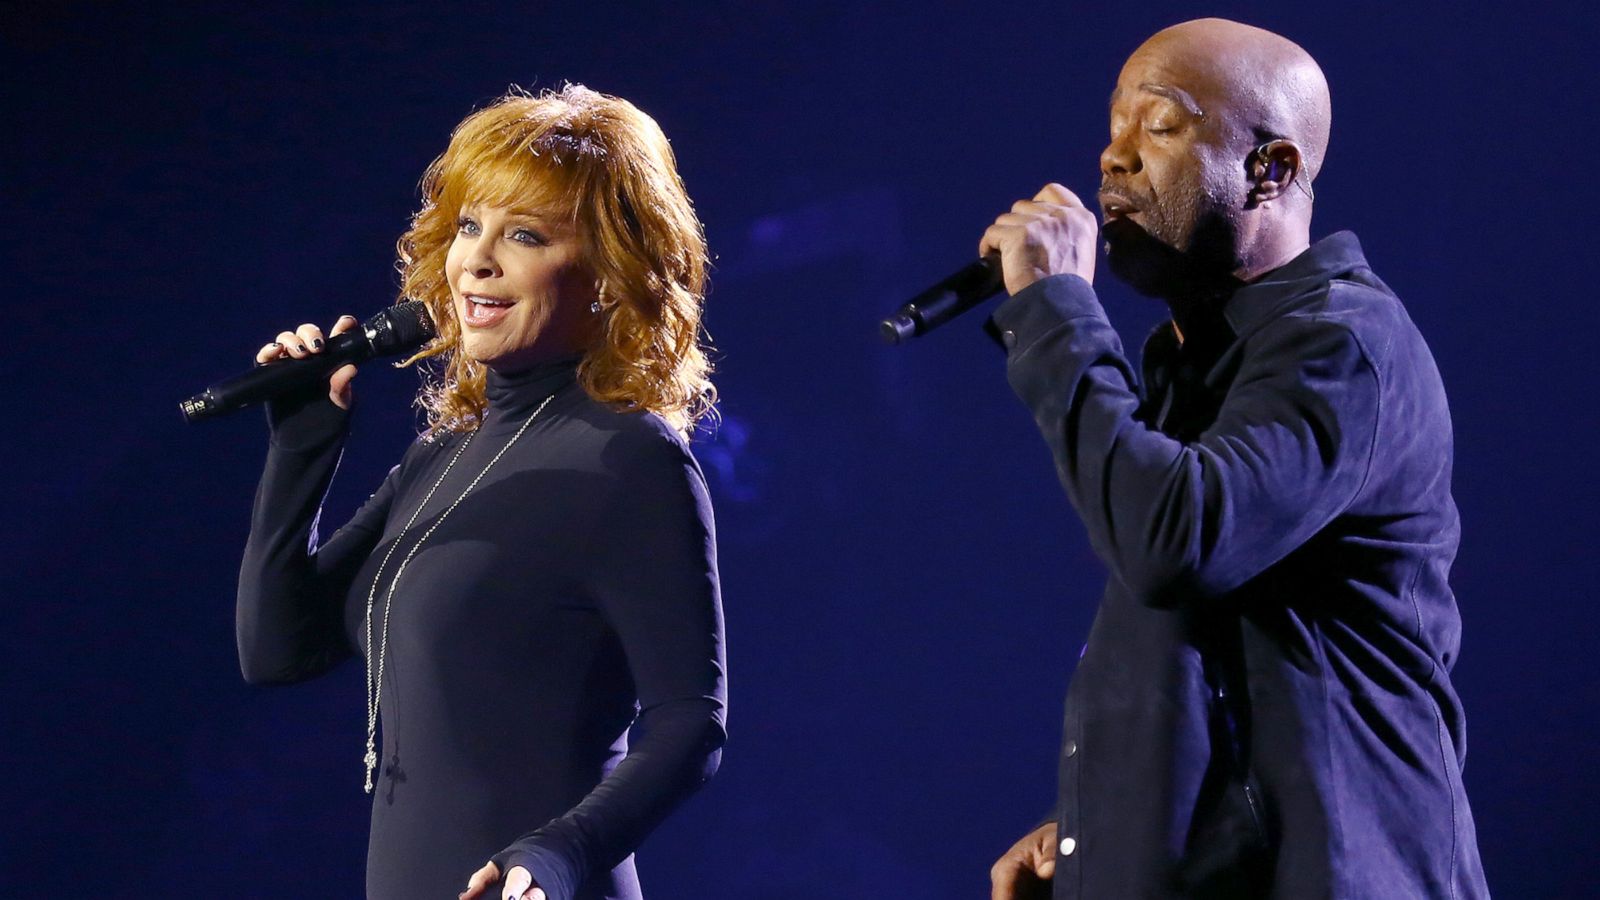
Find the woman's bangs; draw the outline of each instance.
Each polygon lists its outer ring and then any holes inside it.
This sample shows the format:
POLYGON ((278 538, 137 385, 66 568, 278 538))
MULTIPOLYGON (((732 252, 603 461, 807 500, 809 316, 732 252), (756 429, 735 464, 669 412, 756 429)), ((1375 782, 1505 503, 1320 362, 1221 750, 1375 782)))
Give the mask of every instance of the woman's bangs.
POLYGON ((575 195, 580 180, 582 164, 566 163, 523 143, 508 152, 484 154, 477 159, 466 160, 449 192, 458 209, 467 206, 480 205, 514 210, 568 216, 576 208, 575 195))

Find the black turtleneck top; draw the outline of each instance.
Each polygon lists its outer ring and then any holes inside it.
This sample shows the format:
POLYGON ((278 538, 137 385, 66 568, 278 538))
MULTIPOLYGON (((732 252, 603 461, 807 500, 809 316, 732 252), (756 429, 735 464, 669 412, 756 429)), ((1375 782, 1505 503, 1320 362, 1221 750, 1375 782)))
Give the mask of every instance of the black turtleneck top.
POLYGON ((387 595, 396 572, 424 534, 434 529, 405 566, 390 606, 380 703, 381 741, 367 862, 367 894, 373 898, 452 898, 486 861, 525 866, 552 899, 640 897, 631 854, 653 827, 716 771, 723 739, 726 696, 723 633, 712 512, 702 473, 680 436, 654 414, 618 412, 587 397, 568 361, 512 376, 489 374, 489 410, 477 432, 418 439, 353 519, 323 542, 317 532, 320 505, 341 455, 348 416, 323 396, 270 407, 271 440, 238 586, 237 630, 241 667, 251 683, 292 683, 317 676, 351 656, 373 656, 364 623, 373 585, 372 644, 379 645, 387 595), (509 449, 506 445, 548 397, 550 401, 509 449), (405 527, 436 482, 439 486, 409 529, 405 527), (482 477, 453 511, 442 517, 481 472, 482 477))

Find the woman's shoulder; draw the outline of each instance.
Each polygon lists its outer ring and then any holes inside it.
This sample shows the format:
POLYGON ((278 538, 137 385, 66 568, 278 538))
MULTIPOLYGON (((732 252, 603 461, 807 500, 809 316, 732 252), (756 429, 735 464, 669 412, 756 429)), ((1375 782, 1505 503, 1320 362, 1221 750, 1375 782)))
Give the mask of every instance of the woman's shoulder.
POLYGON ((684 437, 664 419, 653 412, 629 410, 595 400, 584 394, 568 413, 590 441, 625 452, 659 452, 673 448, 681 452, 687 452, 688 444, 684 437))
POLYGON ((402 457, 401 465, 409 461, 425 459, 449 452, 457 448, 472 432, 466 431, 455 431, 445 427, 433 430, 424 430, 417 434, 407 447, 402 457))
POLYGON ((583 441, 606 469, 621 475, 643 471, 658 471, 669 467, 696 466, 688 441, 662 417, 652 412, 624 410, 586 398, 571 412, 577 429, 581 431, 583 441))
POLYGON ((399 460, 390 470, 390 476, 403 479, 414 476, 419 471, 429 469, 432 462, 457 449, 467 434, 446 429, 425 430, 417 434, 406 447, 399 460))

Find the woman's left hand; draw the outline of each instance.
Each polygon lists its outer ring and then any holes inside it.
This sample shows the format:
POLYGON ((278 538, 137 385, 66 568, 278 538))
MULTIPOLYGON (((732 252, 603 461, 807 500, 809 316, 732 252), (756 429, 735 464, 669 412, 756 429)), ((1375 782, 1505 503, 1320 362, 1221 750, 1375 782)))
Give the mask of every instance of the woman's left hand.
MULTIPOLYGON (((523 866, 515 866, 508 873, 499 900, 547 900, 547 894, 534 883, 531 873, 523 866)), ((467 889, 458 896, 458 900, 470 900, 484 896, 485 892, 501 879, 498 867, 492 862, 488 862, 470 877, 467 889)))

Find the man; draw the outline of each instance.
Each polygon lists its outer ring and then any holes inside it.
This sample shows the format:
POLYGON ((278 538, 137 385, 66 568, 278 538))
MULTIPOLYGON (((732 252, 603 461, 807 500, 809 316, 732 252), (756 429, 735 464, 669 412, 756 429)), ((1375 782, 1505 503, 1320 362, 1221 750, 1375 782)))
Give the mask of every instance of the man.
POLYGON ((1028 897, 1406 898, 1487 896, 1461 774, 1465 750, 1462 711, 1448 678, 1459 643, 1459 617, 1446 579, 1458 542, 1458 517, 1450 494, 1451 432, 1443 389, 1430 353, 1396 296, 1373 274, 1349 232, 1311 243, 1312 187, 1326 150, 1331 106, 1323 75, 1305 50, 1274 34, 1225 20, 1200 20, 1160 31, 1127 60, 1111 99, 1111 140, 1101 157, 1103 227, 1073 193, 1055 184, 998 218, 981 239, 980 253, 999 253, 1009 294, 989 326, 1006 348, 1008 381, 1032 412, 1110 579, 1068 694, 1056 816, 1007 851, 991 871, 995 900, 1028 897), (1138 378, 1091 289, 1099 236, 1113 272, 1142 293, 1164 299, 1173 314, 1146 342, 1138 378))

